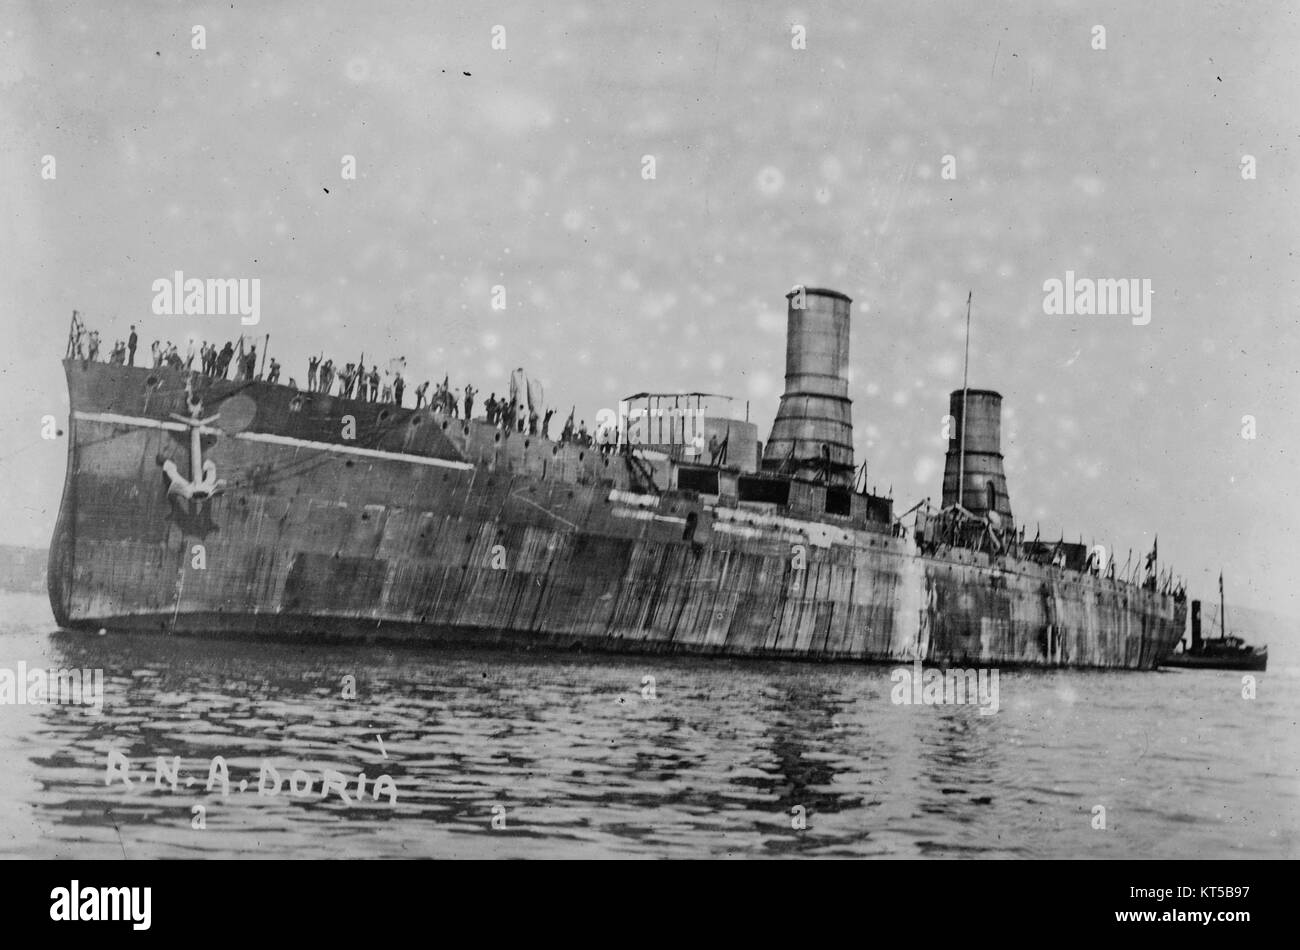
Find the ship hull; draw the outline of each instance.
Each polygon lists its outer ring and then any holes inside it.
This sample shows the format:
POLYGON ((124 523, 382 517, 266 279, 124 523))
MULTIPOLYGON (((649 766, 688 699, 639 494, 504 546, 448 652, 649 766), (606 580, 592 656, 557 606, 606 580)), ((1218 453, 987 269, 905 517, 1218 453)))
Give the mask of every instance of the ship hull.
POLYGON ((1063 666, 1150 670, 1183 634, 1185 605, 1168 595, 1047 565, 964 552, 926 557, 911 537, 768 506, 750 506, 672 489, 666 466, 647 479, 630 460, 430 414, 316 395, 298 397, 284 386, 200 382, 205 405, 226 417, 201 436, 201 454, 226 484, 213 498, 186 500, 170 488, 165 462, 194 479, 185 399, 185 373, 65 362, 72 409, 67 477, 50 557, 49 590, 60 625, 183 635, 398 641, 867 662, 924 660, 939 665, 1063 666))
POLYGON ((1257 653, 1238 657, 1228 656, 1205 656, 1183 653, 1175 653, 1161 660, 1158 665, 1163 668, 1210 669, 1237 671, 1265 671, 1267 664, 1267 653, 1257 653))

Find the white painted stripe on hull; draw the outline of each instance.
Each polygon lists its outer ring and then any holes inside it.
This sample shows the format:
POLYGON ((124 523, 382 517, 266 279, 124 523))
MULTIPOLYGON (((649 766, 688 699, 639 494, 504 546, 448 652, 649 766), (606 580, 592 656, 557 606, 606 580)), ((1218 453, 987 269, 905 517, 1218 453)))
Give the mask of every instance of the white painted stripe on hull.
MULTIPOLYGON (((189 431, 189 426, 181 423, 108 413, 96 413, 77 411, 72 414, 77 420, 150 428, 156 428, 172 431, 185 432, 189 431)), ((220 430, 205 426, 200 428, 201 434, 219 434, 220 430)))
POLYGON ((619 490, 615 489, 610 491, 607 500, 614 501, 641 507, 657 507, 661 501, 658 496, 619 490))
POLYGON ((234 438, 248 441, 356 455, 366 457, 404 461, 412 463, 463 470, 472 470, 476 467, 471 463, 393 452, 305 440, 272 434, 243 432, 238 434, 234 438))
POLYGON ((685 518, 674 516, 661 515, 642 510, 620 509, 612 509, 611 514, 617 518, 640 520, 649 520, 684 525, 688 522, 685 518))
MULTIPOLYGON (((263 433, 242 432, 232 436, 239 440, 373 458, 463 470, 472 470, 476 467, 471 463, 416 455, 306 440, 292 437, 263 433)), ((78 411, 72 414, 77 420, 186 432, 190 428, 182 423, 108 413, 97 413, 78 411)), ((200 431, 204 434, 222 434, 220 430, 204 426, 200 431)))

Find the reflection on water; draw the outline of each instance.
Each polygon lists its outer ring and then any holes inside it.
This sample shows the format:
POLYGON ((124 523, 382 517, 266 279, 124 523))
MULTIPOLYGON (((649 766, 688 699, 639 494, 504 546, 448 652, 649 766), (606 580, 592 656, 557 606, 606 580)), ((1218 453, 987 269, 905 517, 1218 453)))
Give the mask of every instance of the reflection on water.
POLYGON ((1102 857, 1297 856, 1300 852, 1294 685, 1286 670, 1262 675, 1257 700, 1242 700, 1239 675, 1204 671, 1139 674, 1001 672, 1001 712, 982 717, 975 706, 909 706, 890 703, 890 668, 679 659, 288 645, 53 633, 46 603, 8 594, 0 603, 0 666, 104 668, 104 711, 100 716, 72 706, 0 706, 0 854, 63 857, 446 857, 785 856, 1102 857), (359 772, 369 788, 384 773, 396 782, 397 803, 355 795, 359 772), (133 784, 105 783, 112 748, 128 756, 133 784), (286 782, 278 795, 258 795, 259 770, 265 762, 286 782), (176 786, 155 779, 156 758, 182 760, 176 786), (205 788, 217 755, 229 769, 230 792, 205 788), (346 776, 345 793, 319 794, 325 769, 346 776), (311 795, 291 795, 287 784, 296 769, 313 782, 311 795), (1093 829, 1096 805, 1106 808, 1106 831, 1093 829), (356 698, 344 698, 346 676, 355 676, 356 698), (206 828, 193 828, 199 804, 206 828))

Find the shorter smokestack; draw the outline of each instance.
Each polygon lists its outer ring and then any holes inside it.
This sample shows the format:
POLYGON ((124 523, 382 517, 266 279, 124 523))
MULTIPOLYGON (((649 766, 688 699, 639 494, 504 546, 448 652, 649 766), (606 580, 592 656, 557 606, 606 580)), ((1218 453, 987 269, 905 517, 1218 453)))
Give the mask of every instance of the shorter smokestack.
POLYGON ((1191 607, 1191 647, 1192 651, 1199 651, 1202 645, 1201 606, 1201 600, 1193 600, 1191 607))
POLYGON ((971 389, 965 390, 965 420, 963 420, 963 389, 950 393, 950 415, 954 421, 945 462, 942 497, 942 506, 947 507, 957 502, 960 482, 961 505, 976 516, 985 516, 991 509, 1009 525, 1013 520, 1003 467, 1003 457, 1000 450, 1001 395, 995 391, 971 389))

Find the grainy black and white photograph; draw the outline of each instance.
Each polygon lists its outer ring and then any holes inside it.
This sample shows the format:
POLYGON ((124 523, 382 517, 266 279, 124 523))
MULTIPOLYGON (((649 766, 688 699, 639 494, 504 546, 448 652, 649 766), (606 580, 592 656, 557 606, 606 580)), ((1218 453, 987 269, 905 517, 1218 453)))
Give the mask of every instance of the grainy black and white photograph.
MULTIPOLYGON (((1296 132, 1300 11, 1291 3, 627 2, 5 2, 0 31, 4 395, 0 417, 0 854, 19 859, 1283 859, 1300 857, 1300 666, 1296 132)), ((117 909, 73 881, 49 906, 52 920, 97 920, 117 909)), ((1100 912, 1169 911, 1158 882, 1134 880, 1134 892, 1100 912)))

